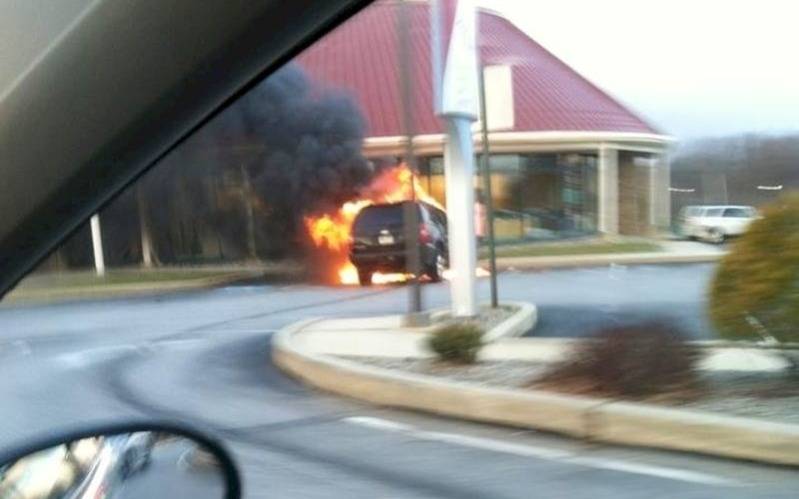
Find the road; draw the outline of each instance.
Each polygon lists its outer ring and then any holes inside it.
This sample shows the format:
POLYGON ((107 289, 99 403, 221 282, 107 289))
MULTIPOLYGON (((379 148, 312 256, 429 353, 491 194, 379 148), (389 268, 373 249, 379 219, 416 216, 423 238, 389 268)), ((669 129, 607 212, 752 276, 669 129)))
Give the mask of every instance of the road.
MULTIPOLYGON (((220 437, 229 445, 244 474, 246 497, 294 498, 551 497, 617 498, 624 497, 795 497, 799 476, 790 470, 674 453, 591 445, 538 432, 485 426, 369 406, 313 391, 286 377, 269 362, 270 334, 285 325, 307 317, 397 313, 405 309, 405 288, 340 289, 303 285, 225 288, 168 297, 99 301, 56 305, 0 307, 0 391, 2 395, 0 444, 9 445, 54 427, 141 416, 186 420, 220 437)), ((541 306, 541 325, 532 334, 578 335, 589 313, 607 323, 676 312, 695 338, 712 335, 699 311, 712 266, 696 265, 681 267, 633 267, 502 274, 500 284, 504 299, 534 300, 541 306)), ((426 303, 440 307, 447 302, 446 285, 425 286, 426 303)), ((481 296, 487 293, 487 282, 481 282, 481 296)))
POLYGON ((715 264, 689 265, 615 266, 544 272, 536 274, 518 274, 508 278, 510 286, 503 285, 503 297, 532 301, 538 305, 540 321, 528 335, 540 336, 573 337, 589 335, 609 326, 657 320, 669 322, 678 327, 687 338, 699 340, 713 339, 717 337, 707 318, 706 311, 707 292, 715 264))

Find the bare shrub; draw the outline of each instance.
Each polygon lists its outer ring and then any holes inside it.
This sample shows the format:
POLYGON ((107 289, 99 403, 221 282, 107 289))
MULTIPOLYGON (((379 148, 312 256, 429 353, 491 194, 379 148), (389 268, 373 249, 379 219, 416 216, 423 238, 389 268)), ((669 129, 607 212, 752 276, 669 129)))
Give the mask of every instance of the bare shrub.
POLYGON ((568 357, 555 365, 537 381, 557 390, 612 397, 641 398, 672 392, 690 393, 698 387, 698 380, 695 368, 699 355, 696 349, 683 341, 683 336, 675 326, 664 322, 652 322, 643 324, 608 328, 598 333, 596 337, 580 343, 568 357))

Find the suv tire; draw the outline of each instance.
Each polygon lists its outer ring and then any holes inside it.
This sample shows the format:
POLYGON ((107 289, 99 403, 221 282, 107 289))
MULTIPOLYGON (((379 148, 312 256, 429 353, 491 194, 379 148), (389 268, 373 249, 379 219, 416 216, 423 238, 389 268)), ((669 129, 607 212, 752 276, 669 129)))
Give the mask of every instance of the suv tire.
POLYGON ((440 282, 443 277, 443 272, 446 268, 446 260, 443 254, 439 248, 434 254, 432 263, 428 265, 426 273, 432 282, 440 282))
POLYGON ((721 244, 725 242, 726 236, 722 230, 717 228, 712 228, 707 231, 708 240, 714 244, 721 244))
POLYGON ((359 284, 362 286, 372 286, 372 277, 373 273, 371 270, 363 269, 358 268, 358 274, 359 284))

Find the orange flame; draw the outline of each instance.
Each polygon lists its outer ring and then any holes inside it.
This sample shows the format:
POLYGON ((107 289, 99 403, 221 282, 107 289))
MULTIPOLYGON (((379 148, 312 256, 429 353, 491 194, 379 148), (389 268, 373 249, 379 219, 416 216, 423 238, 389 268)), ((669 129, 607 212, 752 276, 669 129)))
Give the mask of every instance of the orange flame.
MULTIPOLYGON (((334 212, 305 217, 304 222, 309 235, 315 246, 336 256, 339 282, 343 284, 358 284, 357 270, 347 258, 351 235, 352 225, 358 213, 367 206, 378 203, 393 203, 411 199, 415 191, 416 198, 440 209, 445 209, 423 189, 418 179, 404 163, 380 173, 360 194, 360 198, 345 203, 334 212)), ((404 274, 387 274, 375 273, 371 281, 376 284, 382 284, 406 281, 409 275, 404 274)))

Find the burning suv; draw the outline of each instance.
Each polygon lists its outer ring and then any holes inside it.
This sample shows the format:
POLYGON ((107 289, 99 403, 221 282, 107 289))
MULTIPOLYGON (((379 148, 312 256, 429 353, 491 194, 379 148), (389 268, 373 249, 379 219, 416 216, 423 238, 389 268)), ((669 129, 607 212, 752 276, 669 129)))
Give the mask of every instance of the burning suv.
MULTIPOLYGON (((354 221, 352 231, 352 244, 350 254, 350 259, 357 269, 360 285, 371 285, 374 272, 392 273, 408 273, 404 232, 404 207, 406 202, 370 205, 360 211, 354 221)), ((448 263, 448 250, 446 214, 441 210, 425 202, 417 202, 419 217, 419 240, 422 272, 435 282, 440 281, 448 263)))

